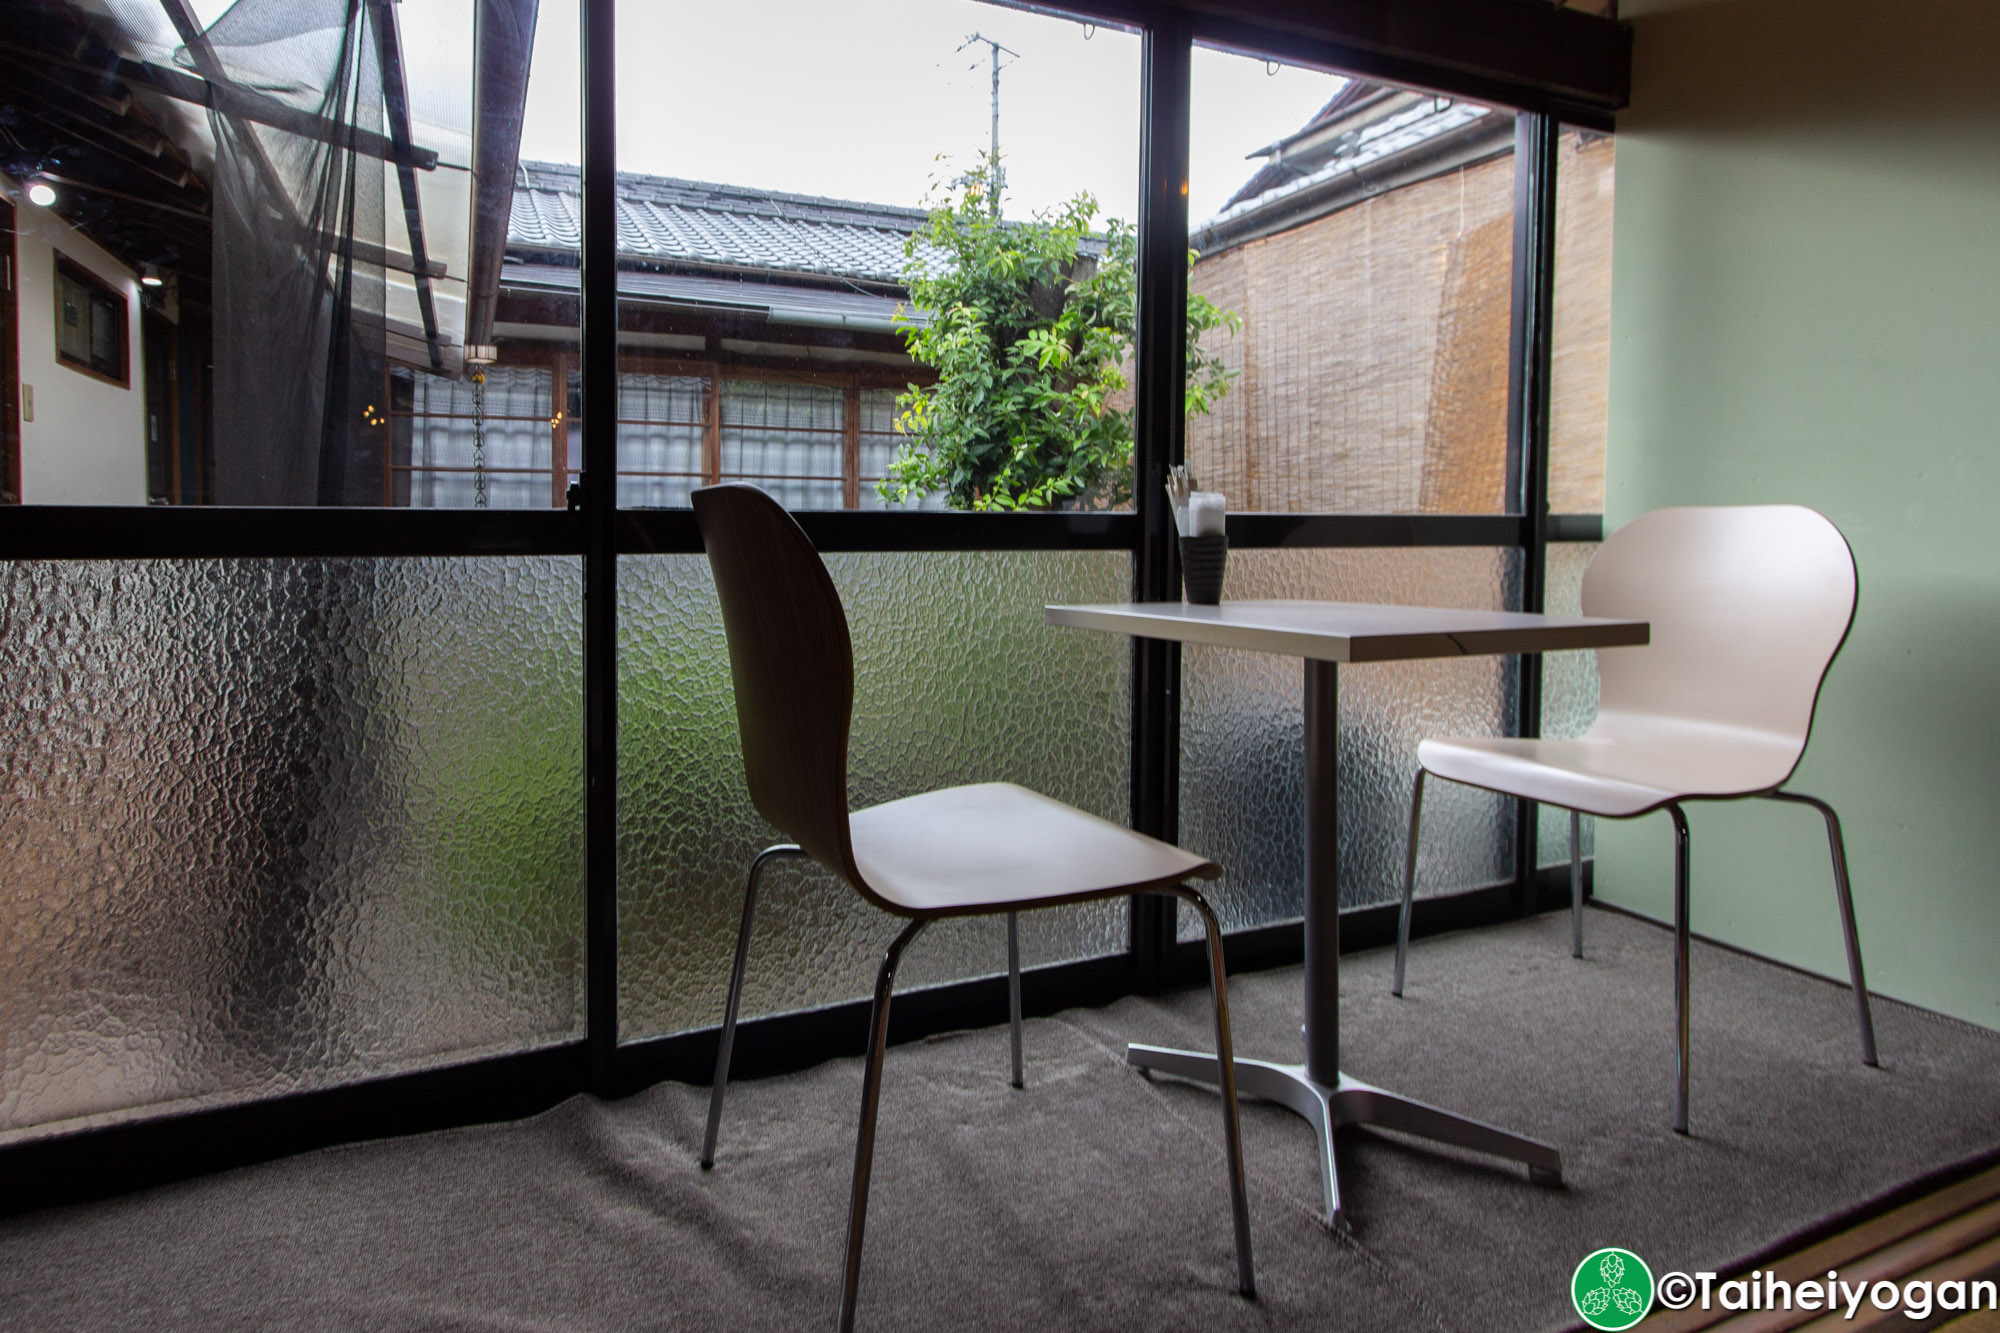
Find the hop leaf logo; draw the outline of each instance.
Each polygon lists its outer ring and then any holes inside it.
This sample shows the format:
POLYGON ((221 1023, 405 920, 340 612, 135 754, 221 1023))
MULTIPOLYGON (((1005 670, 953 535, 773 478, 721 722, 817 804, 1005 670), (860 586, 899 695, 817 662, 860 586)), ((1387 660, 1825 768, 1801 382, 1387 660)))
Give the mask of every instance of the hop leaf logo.
POLYGON ((1572 1300, 1578 1312, 1592 1328, 1602 1330, 1621 1330, 1638 1323, 1651 1308, 1654 1292, 1652 1276, 1643 1261, 1629 1251, 1605 1248, 1589 1256, 1576 1268, 1572 1282, 1572 1300))

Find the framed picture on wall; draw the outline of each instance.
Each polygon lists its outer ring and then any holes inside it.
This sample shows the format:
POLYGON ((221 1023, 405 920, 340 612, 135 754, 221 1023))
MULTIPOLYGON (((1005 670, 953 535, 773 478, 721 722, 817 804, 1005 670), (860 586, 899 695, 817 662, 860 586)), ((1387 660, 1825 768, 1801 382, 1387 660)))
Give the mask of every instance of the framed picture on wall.
POLYGON ((55 255, 56 337, 57 359, 61 364, 123 387, 129 387, 128 301, 125 295, 87 269, 59 253, 55 255))

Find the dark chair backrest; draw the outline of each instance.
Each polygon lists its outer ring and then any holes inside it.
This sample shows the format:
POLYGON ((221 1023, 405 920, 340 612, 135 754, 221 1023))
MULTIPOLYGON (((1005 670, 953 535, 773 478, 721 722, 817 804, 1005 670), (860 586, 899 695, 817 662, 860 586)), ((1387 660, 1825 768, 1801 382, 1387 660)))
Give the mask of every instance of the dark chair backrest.
POLYGON ((851 641, 842 603, 820 557, 797 521, 765 491, 747 484, 724 484, 693 491, 692 504, 718 589, 730 657, 745 770, 751 797, 760 814, 822 865, 861 885, 854 865, 848 825, 847 752, 854 691, 851 641))

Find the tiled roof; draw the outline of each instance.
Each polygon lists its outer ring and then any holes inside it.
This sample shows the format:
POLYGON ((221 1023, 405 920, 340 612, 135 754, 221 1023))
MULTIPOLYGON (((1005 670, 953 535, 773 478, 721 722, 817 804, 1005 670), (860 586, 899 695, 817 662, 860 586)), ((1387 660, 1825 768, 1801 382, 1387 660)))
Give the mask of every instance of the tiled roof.
MULTIPOLYGON (((618 289, 621 300, 651 301, 671 305, 750 314, 780 324, 812 325, 888 332, 924 322, 922 315, 894 296, 768 281, 756 282, 733 278, 624 270, 619 276, 618 289)), ((503 283, 516 290, 534 288, 572 293, 580 287, 580 272, 575 266, 510 262, 503 268, 503 283)))
POLYGON ((1292 227, 1380 194, 1511 150, 1513 117, 1479 105, 1357 82, 1352 83, 1296 133, 1256 154, 1269 159, 1214 217, 1191 229, 1190 243, 1205 256, 1292 227))
POLYGON ((1351 114, 1363 103, 1380 98, 1386 90, 1381 85, 1358 79, 1348 79, 1332 98, 1299 130, 1253 155, 1266 157, 1266 161, 1224 205, 1223 212, 1254 199, 1287 182, 1303 176, 1304 172, 1282 161, 1280 151, 1284 146, 1302 139, 1321 126, 1351 114))
MULTIPOLYGON (((1289 196, 1346 177, 1362 177, 1382 163, 1491 116, 1489 108, 1469 103, 1426 97, 1392 114, 1359 127, 1330 159, 1303 172, 1278 163, 1261 168, 1216 216, 1203 225, 1207 228, 1219 228, 1250 212, 1265 209, 1289 196)), ((1309 129, 1323 122, 1317 116, 1309 129)))
MULTIPOLYGON (((894 283, 902 270, 904 240, 926 219, 924 210, 756 190, 751 188, 629 173, 619 174, 618 254, 623 260, 769 272, 796 273, 894 283)), ((508 236, 509 250, 542 253, 580 251, 581 225, 580 170, 573 166, 523 161, 518 169, 508 236)))

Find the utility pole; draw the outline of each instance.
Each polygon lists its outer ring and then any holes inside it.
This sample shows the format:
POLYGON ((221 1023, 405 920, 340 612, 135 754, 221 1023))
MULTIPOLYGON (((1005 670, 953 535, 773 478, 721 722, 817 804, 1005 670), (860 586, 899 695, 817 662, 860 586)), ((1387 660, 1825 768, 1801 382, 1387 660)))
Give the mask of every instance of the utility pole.
POLYGON ((992 174, 990 198, 991 213, 997 218, 1000 212, 1000 200, 1005 178, 999 155, 999 126, 1000 58, 1003 53, 1019 60, 1019 54, 976 32, 967 38, 958 50, 962 51, 975 43, 983 43, 989 46, 991 59, 991 124, 990 161, 992 174))

